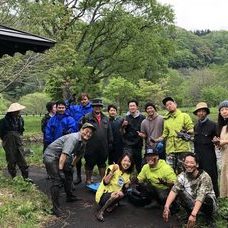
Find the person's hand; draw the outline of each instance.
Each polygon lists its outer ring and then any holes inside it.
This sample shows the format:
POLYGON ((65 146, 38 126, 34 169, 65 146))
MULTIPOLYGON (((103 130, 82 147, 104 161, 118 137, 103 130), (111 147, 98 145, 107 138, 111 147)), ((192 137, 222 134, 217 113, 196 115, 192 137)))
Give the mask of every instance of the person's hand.
POLYGON ((62 169, 59 169, 59 175, 61 180, 64 181, 65 181, 65 175, 62 169))
POLYGON ((137 130, 138 136, 139 136, 143 138, 146 138, 146 134, 142 132, 138 131, 137 130))
POLYGON ((167 185, 167 181, 165 179, 161 178, 156 178, 158 179, 158 183, 157 184, 167 185))
POLYGON ((168 222, 170 211, 169 207, 165 206, 163 212, 163 218, 165 222, 168 222))
POLYGON ((111 173, 112 172, 113 173, 117 170, 119 169, 119 165, 114 163, 113 166, 111 173))
POLYGON ((212 140, 212 141, 217 147, 220 143, 220 138, 216 136, 214 136, 212 140))
POLYGON ((218 142, 220 142, 220 146, 225 146, 223 145, 228 144, 228 141, 226 140, 219 139, 221 140, 218 142))
POLYGON ((128 121, 126 120, 124 120, 122 124, 122 128, 123 127, 128 125, 128 121))
POLYGON ((194 228, 195 226, 196 220, 196 216, 190 215, 188 219, 187 228, 194 228))

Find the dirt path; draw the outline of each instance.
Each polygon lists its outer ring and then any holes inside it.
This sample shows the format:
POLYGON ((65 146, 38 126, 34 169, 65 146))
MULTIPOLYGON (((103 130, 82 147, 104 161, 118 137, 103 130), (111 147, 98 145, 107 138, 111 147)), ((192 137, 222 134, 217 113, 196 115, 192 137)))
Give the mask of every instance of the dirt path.
MULTIPOLYGON (((94 200, 94 193, 86 189, 84 184, 82 183, 76 187, 75 193, 78 197, 82 198, 82 201, 71 203, 65 203, 65 195, 63 192, 61 195, 61 202, 64 208, 67 210, 68 216, 66 219, 56 219, 45 227, 61 228, 59 227, 92 228, 100 228, 104 227, 113 228, 169 228, 177 228, 182 227, 178 223, 175 217, 172 217, 168 224, 164 223, 161 217, 162 212, 161 209, 147 209, 136 207, 130 204, 129 204, 127 200, 123 200, 120 207, 119 207, 111 214, 106 216, 104 223, 99 222, 95 219, 96 207, 94 200)), ((33 180, 40 190, 49 195, 49 188, 50 184, 48 180, 46 180, 46 174, 45 169, 41 168, 31 167, 30 170, 30 175, 33 180)))

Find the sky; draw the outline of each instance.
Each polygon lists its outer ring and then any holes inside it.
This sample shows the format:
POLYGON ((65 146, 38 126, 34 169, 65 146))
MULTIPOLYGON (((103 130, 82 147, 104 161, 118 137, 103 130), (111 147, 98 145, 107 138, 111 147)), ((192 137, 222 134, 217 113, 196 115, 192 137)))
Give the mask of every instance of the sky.
POLYGON ((175 24, 180 27, 184 28, 188 30, 199 30, 203 29, 218 30, 228 30, 228 0, 156 0, 163 4, 167 4, 171 5, 174 10, 176 16, 175 20, 175 24))

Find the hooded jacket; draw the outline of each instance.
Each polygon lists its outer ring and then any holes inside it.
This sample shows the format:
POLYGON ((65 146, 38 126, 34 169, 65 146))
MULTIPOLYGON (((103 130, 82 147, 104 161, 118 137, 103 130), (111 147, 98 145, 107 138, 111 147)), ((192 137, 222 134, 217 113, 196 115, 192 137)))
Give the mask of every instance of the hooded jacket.
POLYGON ((163 160, 159 160, 156 166, 157 167, 152 168, 147 164, 144 165, 141 171, 137 177, 137 180, 138 178, 139 182, 143 182, 147 181, 153 186, 159 189, 168 189, 168 186, 159 183, 158 177, 166 181, 171 182, 175 182, 177 178, 175 172, 174 174, 174 170, 163 160))
POLYGON ((185 130, 188 132, 193 132, 193 123, 190 117, 187 113, 183 113, 178 109, 173 113, 167 113, 164 117, 164 128, 163 132, 162 137, 165 138, 166 144, 166 152, 167 154, 174 153, 183 152, 187 152, 191 151, 190 143, 189 142, 177 137, 177 132, 180 132, 181 130, 185 130))
POLYGON ((70 116, 66 113, 62 114, 58 114, 58 112, 55 116, 51 117, 49 121, 45 130, 45 143, 49 144, 53 142, 58 138, 64 135, 71 133, 76 132, 76 127, 75 120, 70 116))
POLYGON ((76 131, 80 130, 79 129, 79 126, 81 118, 87 114, 88 113, 92 112, 93 108, 92 109, 91 103, 89 103, 85 106, 84 106, 80 104, 74 105, 69 105, 71 106, 67 109, 67 113, 72 117, 73 117, 76 123, 76 131))

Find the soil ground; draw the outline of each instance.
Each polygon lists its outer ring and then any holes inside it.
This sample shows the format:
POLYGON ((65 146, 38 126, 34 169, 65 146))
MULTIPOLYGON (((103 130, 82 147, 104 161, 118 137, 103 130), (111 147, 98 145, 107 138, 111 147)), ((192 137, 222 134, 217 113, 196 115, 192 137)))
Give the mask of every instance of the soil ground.
MULTIPOLYGON (((164 223, 162 219, 162 209, 156 208, 144 209, 146 208, 136 207, 128 202, 125 198, 122 202, 121 200, 121 205, 112 212, 112 213, 105 216, 105 222, 100 222, 96 220, 95 216, 97 209, 94 198, 95 198, 95 194, 87 189, 84 183, 82 183, 78 185, 77 184, 74 194, 81 198, 81 201, 77 201, 73 203, 65 203, 65 194, 63 191, 61 194, 61 199, 60 201, 64 209, 67 211, 68 217, 64 219, 55 219, 45 226, 55 228, 65 227, 70 228, 70 227, 83 228, 103 228, 101 227, 115 228, 177 228, 181 227, 177 220, 175 216, 171 217, 169 223, 164 223)), ((30 167, 30 176, 34 181, 38 188, 50 197, 49 193, 50 181, 46 179, 47 175, 44 168, 30 167)))

